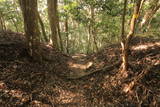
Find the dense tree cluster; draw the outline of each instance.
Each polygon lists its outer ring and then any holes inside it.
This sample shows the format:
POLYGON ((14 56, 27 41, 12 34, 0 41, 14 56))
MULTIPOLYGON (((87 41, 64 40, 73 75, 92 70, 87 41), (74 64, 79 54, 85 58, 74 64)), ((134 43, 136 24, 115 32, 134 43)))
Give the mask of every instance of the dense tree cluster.
POLYGON ((41 42, 51 43, 55 48, 62 51, 66 53, 70 53, 71 54, 76 52, 83 53, 89 53, 97 51, 102 47, 110 43, 117 42, 121 41, 120 35, 121 29, 122 16, 124 16, 123 20, 126 24, 122 26, 122 43, 125 47, 130 47, 125 44, 129 44, 130 38, 134 33, 139 34, 146 32, 146 31, 151 33, 157 33, 159 29, 155 29, 160 25, 155 23, 159 21, 160 13, 159 15, 158 11, 160 7, 160 3, 159 0, 149 0, 125 1, 125 15, 123 10, 124 1, 120 0, 85 0, 31 0, 33 1, 25 0, 17 0, 13 1, 9 0, 0 0, 0 29, 4 31, 5 30, 12 30, 18 32, 25 32, 27 37, 30 54, 35 54, 34 50, 38 51, 39 50, 37 46, 41 42), (123 36, 129 31, 126 42, 125 41, 123 36), (24 28, 23 25, 23 19, 24 21, 24 28), (22 14, 20 13, 22 9, 22 14), (123 31, 126 30, 126 33, 123 31))

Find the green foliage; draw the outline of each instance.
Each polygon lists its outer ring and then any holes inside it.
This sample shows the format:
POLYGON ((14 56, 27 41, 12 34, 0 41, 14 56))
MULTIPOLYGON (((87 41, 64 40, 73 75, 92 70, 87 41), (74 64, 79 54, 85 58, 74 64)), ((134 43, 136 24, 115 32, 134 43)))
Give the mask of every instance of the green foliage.
MULTIPOLYGON (((67 39, 66 34, 69 34, 69 49, 70 53, 86 53, 87 51, 92 52, 96 51, 95 50, 95 46, 93 42, 93 38, 91 38, 91 41, 90 46, 88 51, 89 39, 89 30, 88 32, 89 26, 93 26, 94 32, 96 36, 96 41, 98 45, 98 48, 100 48, 107 44, 118 42, 120 40, 121 18, 123 6, 123 0, 63 0, 59 2, 58 7, 59 15, 60 27, 62 38, 63 44, 65 48, 67 47, 66 42, 67 39), (64 24, 67 19, 68 23, 68 32, 65 32, 65 26, 64 24), (91 8, 95 9, 94 10, 94 19, 92 19, 91 14, 91 8)), ((14 31, 23 32, 23 24, 22 15, 19 6, 17 2, 19 0, 0 0, 0 13, 3 17, 5 20, 7 28, 12 30, 14 31)), ((50 29, 48 19, 47 9, 47 5, 46 0, 38 0, 38 2, 39 12, 45 26, 46 31, 48 36, 50 35, 50 29)), ((148 30, 154 32, 155 35, 159 35, 159 30, 160 24, 157 22, 160 22, 160 14, 156 14, 152 21, 151 22, 151 28, 148 30)), ((126 31, 128 30, 130 19, 132 15, 134 3, 136 1, 132 0, 128 2, 127 8, 126 23, 126 31)), ((150 6, 149 1, 143 6, 143 10, 141 11, 142 17, 146 11, 150 6)))
POLYGON ((21 32, 23 31, 23 27, 21 26, 23 26, 23 22, 22 17, 19 6, 17 2, 18 1, 6 0, 2 0, 0 3, 0 13, 1 13, 3 18, 5 19, 7 28, 13 30, 13 31, 17 31, 21 32))

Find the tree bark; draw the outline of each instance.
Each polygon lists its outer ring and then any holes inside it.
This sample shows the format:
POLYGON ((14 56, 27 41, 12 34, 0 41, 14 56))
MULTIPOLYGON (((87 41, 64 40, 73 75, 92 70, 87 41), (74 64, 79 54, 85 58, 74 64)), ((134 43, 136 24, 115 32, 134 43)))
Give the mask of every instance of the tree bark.
POLYGON ((0 13, 0 30, 5 31, 6 29, 5 21, 3 17, 3 13, 0 13))
POLYGON ((58 37, 57 22, 57 0, 47 0, 48 10, 48 15, 51 31, 51 39, 53 43, 53 45, 57 50, 58 48, 58 37))
POLYGON ((87 53, 88 55, 90 51, 91 41, 91 36, 92 38, 91 34, 91 30, 89 29, 91 29, 89 24, 88 29, 88 44, 87 49, 87 53))
POLYGON ((48 42, 48 40, 45 29, 44 24, 42 20, 38 11, 37 10, 37 15, 39 23, 41 27, 42 32, 45 42, 48 42))
POLYGON ((1 16, 0 17, 0 31, 4 31, 3 20, 1 16))
POLYGON ((66 51, 69 55, 69 36, 68 29, 69 31, 68 26, 68 18, 66 16, 65 23, 65 29, 66 41, 66 51))
POLYGON ((128 56, 126 55, 128 55, 125 48, 125 20, 126 10, 127 4, 127 0, 125 0, 124 3, 124 7, 123 11, 122 20, 121 32, 121 36, 122 42, 121 40, 122 52, 122 65, 123 69, 122 67, 123 72, 125 70, 127 70, 128 64, 128 56))
POLYGON ((24 21, 24 25, 25 33, 27 40, 28 52, 31 57, 35 60, 41 60, 40 51, 40 46, 39 48, 40 42, 40 37, 39 39, 40 33, 38 26, 37 11, 38 6, 37 5, 37 0, 19 0, 20 5, 22 10, 24 21))
POLYGON ((127 36, 125 36, 124 31, 124 26, 125 20, 126 10, 127 0, 125 0, 124 5, 124 10, 122 18, 122 35, 121 33, 122 40, 121 44, 122 48, 122 71, 127 71, 128 69, 128 57, 129 45, 130 47, 129 43, 134 34, 136 22, 137 22, 137 19, 139 15, 141 6, 142 4, 142 0, 138 0, 136 3, 136 5, 135 5, 133 14, 130 25, 130 30, 127 36))
MULTIPOLYGON (((95 24, 95 11, 93 6, 91 6, 90 10, 91 8, 91 32, 93 39, 94 44, 95 46, 95 50, 98 51, 98 48, 96 38, 96 34, 95 30, 96 30, 94 26, 95 24)), ((94 48, 93 49, 94 51, 94 48)))
POLYGON ((56 22, 57 29, 59 40, 60 47, 61 51, 65 50, 63 48, 63 43, 61 33, 60 29, 61 31, 60 27, 59 14, 58 9, 57 11, 58 7, 58 3, 57 1, 56 8, 56 20, 57 24, 56 22))
POLYGON ((64 50, 62 37, 61 34, 61 33, 60 29, 61 31, 59 22, 58 20, 58 26, 57 24, 58 28, 58 33, 60 45, 61 51, 63 51, 64 50))

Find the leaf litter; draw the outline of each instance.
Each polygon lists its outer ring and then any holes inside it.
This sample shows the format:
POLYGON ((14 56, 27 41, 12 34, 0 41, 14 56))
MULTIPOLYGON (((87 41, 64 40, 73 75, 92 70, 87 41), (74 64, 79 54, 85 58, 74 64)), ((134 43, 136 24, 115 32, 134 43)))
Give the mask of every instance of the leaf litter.
POLYGON ((137 37, 133 38, 132 43, 132 47, 130 53, 129 59, 130 63, 130 68, 128 72, 128 76, 124 78, 119 72, 119 67, 115 67, 111 70, 100 70, 107 65, 111 65, 119 60, 120 60, 121 52, 120 44, 114 44, 105 47, 98 52, 90 55, 81 55, 79 54, 77 58, 74 56, 70 56, 57 51, 54 49, 44 44, 41 45, 43 54, 48 56, 47 60, 40 62, 34 62, 28 55, 26 51, 25 39, 23 34, 11 32, 0 32, 0 99, 0 105, 6 107, 22 106, 25 107, 65 107, 95 107, 118 106, 150 106, 155 107, 160 105, 160 40, 143 37, 137 37), (68 79, 66 75, 74 71, 69 67, 68 62, 72 62, 75 63, 84 64, 84 62, 90 61, 94 64, 88 69, 84 72, 94 71, 92 70, 100 69, 99 72, 95 72, 91 74, 78 79, 68 79))

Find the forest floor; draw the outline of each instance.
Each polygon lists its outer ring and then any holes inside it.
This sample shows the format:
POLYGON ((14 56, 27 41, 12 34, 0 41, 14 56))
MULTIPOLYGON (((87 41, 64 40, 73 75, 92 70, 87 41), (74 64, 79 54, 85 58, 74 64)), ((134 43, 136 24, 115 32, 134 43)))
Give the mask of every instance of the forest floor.
POLYGON ((98 52, 90 55, 77 54, 72 56, 65 55, 60 52, 56 51, 48 45, 41 44, 42 54, 47 56, 48 58, 41 62, 37 62, 33 61, 31 57, 29 57, 26 51, 25 40, 23 34, 19 33, 7 32, 0 32, 0 105, 3 107, 92 107, 123 106, 133 107, 140 106, 146 106, 156 107, 160 106, 160 40, 143 37, 137 37, 133 38, 132 47, 130 53, 129 59, 130 65, 129 71, 124 73, 120 72, 120 62, 114 66, 111 66, 120 61, 121 49, 119 44, 114 44, 105 47, 98 52))

